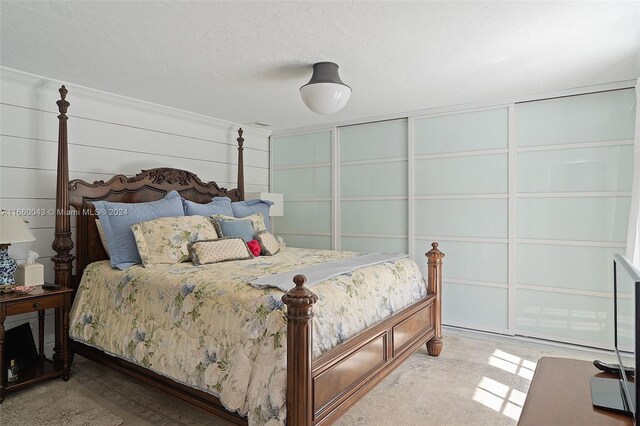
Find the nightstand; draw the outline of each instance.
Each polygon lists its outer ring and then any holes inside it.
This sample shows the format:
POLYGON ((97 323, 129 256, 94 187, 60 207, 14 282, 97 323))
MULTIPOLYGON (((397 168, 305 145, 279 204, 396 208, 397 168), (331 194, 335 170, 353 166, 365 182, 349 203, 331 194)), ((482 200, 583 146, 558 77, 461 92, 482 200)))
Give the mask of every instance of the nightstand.
POLYGON ((10 293, 6 294, 0 294, 0 405, 3 401, 5 393, 51 378, 62 376, 66 382, 69 378, 70 365, 68 336, 69 318, 73 289, 64 288, 53 290, 47 290, 37 286, 31 293, 25 294, 10 293), (4 354, 5 332, 4 323, 6 318, 12 315, 22 314, 31 312, 38 312, 39 333, 38 331, 39 355, 38 360, 26 369, 20 372, 18 382, 10 384, 7 381, 4 354), (55 308, 56 322, 55 341, 62 343, 62 348, 57 345, 53 361, 44 357, 44 319, 45 309, 55 308))

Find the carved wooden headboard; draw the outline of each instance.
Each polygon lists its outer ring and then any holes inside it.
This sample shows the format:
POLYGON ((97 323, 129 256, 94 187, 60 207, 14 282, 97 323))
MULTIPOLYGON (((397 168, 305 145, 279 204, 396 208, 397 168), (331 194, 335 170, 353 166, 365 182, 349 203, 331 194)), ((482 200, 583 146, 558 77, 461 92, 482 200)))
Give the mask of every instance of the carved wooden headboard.
POLYGON ((102 180, 91 183, 80 180, 68 181, 68 145, 67 140, 66 113, 69 103, 65 100, 67 91, 63 85, 60 90, 61 98, 57 103, 59 108, 59 126, 55 236, 52 247, 57 253, 53 258, 56 284, 77 289, 85 267, 90 263, 108 258, 100 240, 95 221, 97 217, 93 202, 102 200, 131 203, 154 201, 162 198, 169 192, 176 189, 184 199, 206 204, 212 197, 223 196, 229 197, 233 201, 244 200, 243 147, 242 128, 238 132, 238 188, 229 190, 218 186, 215 182, 204 182, 196 175, 188 171, 172 168, 157 168, 143 171, 132 178, 121 174, 115 176, 106 182, 102 180), (72 238, 70 217, 76 217, 76 236, 72 238), (75 245, 77 259, 70 253, 75 245), (72 277, 72 262, 76 260, 74 275, 72 277))

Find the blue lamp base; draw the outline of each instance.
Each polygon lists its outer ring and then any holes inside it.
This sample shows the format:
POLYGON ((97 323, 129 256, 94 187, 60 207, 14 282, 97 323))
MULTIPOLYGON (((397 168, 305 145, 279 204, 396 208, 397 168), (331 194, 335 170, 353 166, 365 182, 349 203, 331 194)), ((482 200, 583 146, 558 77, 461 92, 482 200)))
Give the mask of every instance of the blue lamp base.
POLYGON ((17 264, 15 260, 9 257, 8 250, 9 245, 0 245, 0 285, 11 285, 15 284, 14 274, 17 268, 17 264))

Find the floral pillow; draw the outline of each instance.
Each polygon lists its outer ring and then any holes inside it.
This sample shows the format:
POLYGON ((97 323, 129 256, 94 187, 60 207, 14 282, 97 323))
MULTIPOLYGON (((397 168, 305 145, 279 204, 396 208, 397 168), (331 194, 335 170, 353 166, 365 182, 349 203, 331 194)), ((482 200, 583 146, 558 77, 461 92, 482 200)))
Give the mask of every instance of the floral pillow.
POLYGON ((215 240, 201 241, 197 241, 189 245, 189 250, 192 257, 193 264, 197 266, 221 262, 230 261, 252 259, 254 257, 247 246, 243 239, 239 238, 220 238, 215 240))
POLYGON ((212 223, 207 217, 199 216, 183 216, 160 218, 135 224, 131 227, 143 265, 178 263, 192 260, 187 245, 198 240, 217 239, 218 235, 212 223))
POLYGON ((256 213, 251 215, 240 218, 218 214, 211 216, 211 219, 215 221, 220 220, 234 221, 245 220, 250 220, 253 225, 255 232, 262 231, 266 231, 267 229, 264 219, 263 215, 260 213, 256 213))

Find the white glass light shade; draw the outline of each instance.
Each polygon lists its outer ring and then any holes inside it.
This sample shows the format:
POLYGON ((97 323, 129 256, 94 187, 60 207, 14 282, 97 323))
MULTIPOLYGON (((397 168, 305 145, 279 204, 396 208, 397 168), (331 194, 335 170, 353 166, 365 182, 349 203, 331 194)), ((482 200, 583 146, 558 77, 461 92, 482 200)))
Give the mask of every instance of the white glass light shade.
POLYGON ((332 62, 320 62, 313 65, 313 74, 310 81, 305 85, 300 88, 301 97, 306 106, 314 112, 327 115, 335 113, 341 110, 349 101, 351 94, 351 88, 343 83, 339 75, 339 69, 338 65, 332 62))
POLYGON ((0 216, 0 245, 5 245, 26 242, 35 241, 35 238, 27 226, 24 220, 20 216, 10 215, 3 212, 0 216))
POLYGON ((351 93, 351 89, 345 85, 333 83, 316 83, 303 86, 300 90, 301 96, 306 106, 311 110, 319 114, 329 115, 340 111, 349 101, 351 93))

